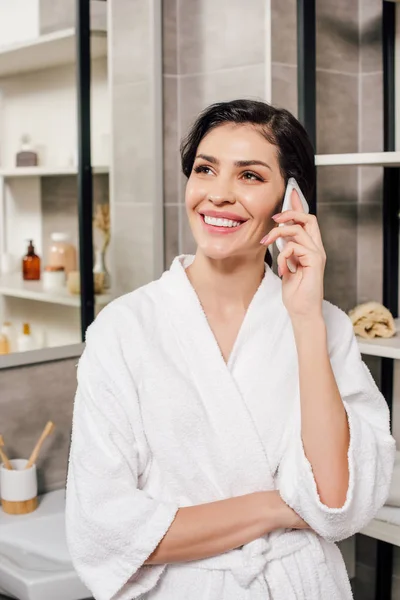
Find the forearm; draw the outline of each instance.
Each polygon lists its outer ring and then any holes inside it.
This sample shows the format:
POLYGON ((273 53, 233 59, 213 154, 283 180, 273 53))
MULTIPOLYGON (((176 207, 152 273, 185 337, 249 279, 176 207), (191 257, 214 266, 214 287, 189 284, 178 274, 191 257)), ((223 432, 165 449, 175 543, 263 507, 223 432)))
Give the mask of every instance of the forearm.
POLYGON ((258 538, 280 527, 296 527, 300 521, 296 514, 284 503, 277 491, 266 491, 253 493, 218 501, 180 508, 170 528, 158 546, 144 564, 160 564, 196 560, 219 554, 237 548, 258 538))
POLYGON ((341 507, 345 500, 349 479, 347 455, 350 437, 347 416, 336 382, 329 358, 325 323, 322 316, 317 319, 292 323, 298 355, 301 410, 301 434, 305 453, 312 467, 321 501, 329 507, 341 507))

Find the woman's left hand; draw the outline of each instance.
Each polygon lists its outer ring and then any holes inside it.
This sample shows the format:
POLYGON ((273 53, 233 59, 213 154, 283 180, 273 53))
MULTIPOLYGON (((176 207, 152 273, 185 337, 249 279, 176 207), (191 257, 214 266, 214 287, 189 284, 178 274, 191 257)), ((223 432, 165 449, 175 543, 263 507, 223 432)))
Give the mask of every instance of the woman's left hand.
POLYGON ((289 313, 291 318, 314 318, 322 315, 322 302, 324 293, 323 286, 324 272, 326 261, 326 255, 322 241, 319 227, 316 216, 305 213, 301 202, 296 190, 292 190, 292 205, 295 210, 287 210, 272 217, 278 223, 283 223, 294 220, 294 224, 283 227, 275 227, 262 242, 266 245, 270 245, 279 237, 288 237, 292 238, 277 257, 278 269, 279 273, 282 278, 282 296, 284 304, 289 313), (286 258, 295 257, 293 262, 297 263, 297 269, 294 274, 288 269, 286 258))

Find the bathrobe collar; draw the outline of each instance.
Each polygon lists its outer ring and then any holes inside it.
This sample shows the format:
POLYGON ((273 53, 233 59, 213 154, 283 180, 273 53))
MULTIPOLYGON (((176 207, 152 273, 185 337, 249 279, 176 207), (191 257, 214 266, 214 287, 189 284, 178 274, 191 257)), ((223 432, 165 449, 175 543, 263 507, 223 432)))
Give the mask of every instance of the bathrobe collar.
POLYGON ((271 334, 266 342, 266 348, 272 338, 272 332, 277 329, 276 324, 280 317, 287 317, 287 313, 282 301, 282 284, 280 279, 264 261, 264 276, 250 303, 239 331, 227 363, 226 364, 209 324, 201 303, 187 275, 185 270, 193 261, 195 256, 191 254, 182 254, 175 257, 169 270, 171 277, 170 293, 172 293, 183 312, 182 318, 185 318, 185 313, 194 326, 193 318, 201 326, 205 338, 202 342, 206 344, 210 360, 214 360, 218 363, 222 361, 227 369, 231 371, 236 363, 241 347, 256 326, 260 326, 268 330, 271 334))
POLYGON ((163 306, 165 318, 169 320, 184 361, 208 411, 215 422, 215 428, 224 426, 223 445, 229 465, 234 460, 239 472, 243 472, 244 481, 249 459, 260 467, 251 472, 260 474, 258 481, 249 481, 249 488, 271 489, 274 485, 266 450, 266 443, 262 441, 255 422, 257 413, 247 401, 241 390, 240 379, 258 377, 264 371, 269 358, 273 361, 274 342, 288 316, 281 298, 281 281, 265 262, 264 276, 248 308, 227 364, 224 359, 197 295, 184 270, 194 259, 194 255, 183 254, 175 257, 168 272, 164 272, 160 282, 166 293, 165 302, 163 306))

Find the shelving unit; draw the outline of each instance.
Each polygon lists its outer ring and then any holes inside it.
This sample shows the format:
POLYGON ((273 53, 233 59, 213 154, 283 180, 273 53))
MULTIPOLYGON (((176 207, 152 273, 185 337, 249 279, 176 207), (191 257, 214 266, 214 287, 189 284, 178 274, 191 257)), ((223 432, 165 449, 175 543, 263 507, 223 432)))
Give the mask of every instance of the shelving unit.
MULTIPOLYGON (((75 62, 76 56, 76 35, 74 27, 69 29, 63 30, 40 36, 28 42, 19 43, 6 47, 0 49, 0 78, 67 64, 75 62)), ((107 40, 105 31, 97 30, 91 30, 91 54, 92 58, 98 58, 107 55, 107 40)))
MULTIPOLYGON (((42 281, 23 281, 20 273, 0 275, 0 316, 17 324, 27 321, 31 322, 33 331, 48 330, 52 345, 65 342, 67 331, 77 338, 83 339, 78 315, 91 310, 96 313, 114 298, 110 292, 95 296, 91 287, 87 265, 91 260, 90 273, 93 268, 93 257, 88 258, 88 247, 93 244, 91 210, 93 195, 91 187, 82 194, 81 177, 90 178, 94 175, 108 175, 107 159, 110 122, 107 74, 107 31, 90 28, 90 19, 82 22, 82 13, 89 15, 89 1, 77 2, 76 26, 37 37, 33 39, 0 48, 0 67, 2 123, 2 146, 0 170, 0 253, 8 252, 15 258, 24 255, 22 240, 34 239, 35 248, 42 260, 42 269, 47 265, 45 251, 50 231, 66 231, 74 238, 76 234, 70 203, 76 202, 77 219, 80 229, 82 202, 86 205, 89 226, 84 235, 79 231, 80 258, 77 267, 83 275, 80 295, 70 294, 67 288, 56 292, 44 291, 42 281), (15 157, 21 137, 26 134, 30 136, 39 154, 40 167, 15 167, 15 157), (51 213, 49 201, 44 202, 43 189, 65 211, 66 219, 51 213), (77 185, 64 182, 43 182, 42 178, 75 176, 77 185), (80 143, 83 134, 89 150, 89 162, 82 163, 82 150, 80 143), (82 106, 91 106, 91 110, 82 120, 82 106), (82 58, 85 53, 86 70, 82 80, 82 58), (78 164, 71 162, 76 151, 78 164), (90 147, 93 152, 94 166, 90 157, 90 147), (68 194, 63 197, 64 188, 68 194)), ((96 187, 100 203, 105 197, 107 184, 100 178, 96 187)))
MULTIPOLYGON (((397 328, 399 332, 400 319, 398 319, 399 279, 399 229, 400 207, 400 152, 396 150, 396 135, 395 130, 396 120, 396 77, 395 68, 400 69, 400 48, 396 46, 396 20, 400 29, 400 19, 396 19, 396 5, 400 0, 382 0, 383 92, 384 151, 372 153, 356 153, 315 155, 315 165, 319 168, 333 166, 373 166, 383 168, 383 287, 382 302, 391 312, 395 318, 397 328)), ((315 148, 316 144, 316 33, 315 0, 297 0, 298 112, 299 118, 305 127, 315 148)), ((393 546, 400 546, 400 508, 390 512, 388 507, 383 507, 376 517, 360 532, 378 540, 377 547, 375 598, 379 600, 391 600, 393 561, 393 546), (396 515, 396 523, 390 523, 383 520, 383 515, 396 515)), ((358 338, 361 354, 381 357, 381 391, 387 403, 392 417, 392 410, 394 379, 394 360, 400 360, 400 336, 398 332, 394 338, 368 340, 358 338)), ((310 201, 310 213, 317 214, 316 194, 310 201)), ((397 109, 400 110, 400 102, 398 98, 397 109)))

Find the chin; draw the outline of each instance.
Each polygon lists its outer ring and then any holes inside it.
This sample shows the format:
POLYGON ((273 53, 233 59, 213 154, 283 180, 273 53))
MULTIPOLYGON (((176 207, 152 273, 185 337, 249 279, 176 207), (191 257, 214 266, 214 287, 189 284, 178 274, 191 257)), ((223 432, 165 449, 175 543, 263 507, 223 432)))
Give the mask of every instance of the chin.
POLYGON ((218 243, 218 242, 211 243, 208 241, 203 241, 203 243, 197 241, 198 251, 208 258, 214 260, 220 260, 239 256, 243 256, 246 253, 243 248, 241 252, 240 249, 234 249, 230 247, 222 241, 218 243))

